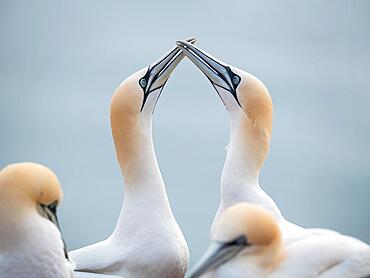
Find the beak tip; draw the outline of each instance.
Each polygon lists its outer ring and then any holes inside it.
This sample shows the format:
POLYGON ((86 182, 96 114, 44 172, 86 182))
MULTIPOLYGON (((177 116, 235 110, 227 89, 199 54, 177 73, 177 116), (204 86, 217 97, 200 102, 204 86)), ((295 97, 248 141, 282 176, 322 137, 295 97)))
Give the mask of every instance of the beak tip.
POLYGON ((188 44, 188 41, 186 40, 178 40, 176 41, 177 45, 184 45, 188 44))
POLYGON ((190 37, 182 40, 177 40, 180 41, 193 44, 198 41, 197 37, 193 36, 194 37, 190 37))
POLYGON ((178 47, 183 51, 187 52, 189 45, 193 45, 191 44, 186 41, 181 40, 176 42, 177 46, 178 47))
POLYGON ((186 40, 184 40, 192 44, 196 43, 198 39, 196 37, 192 37, 186 40))

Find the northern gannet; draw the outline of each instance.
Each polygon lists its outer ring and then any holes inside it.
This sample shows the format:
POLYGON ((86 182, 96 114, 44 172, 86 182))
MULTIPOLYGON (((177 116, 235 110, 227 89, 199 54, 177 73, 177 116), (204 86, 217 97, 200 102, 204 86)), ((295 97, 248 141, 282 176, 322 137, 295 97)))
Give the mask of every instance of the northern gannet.
POLYGON ((243 202, 228 207, 215 223, 211 245, 189 274, 189 278, 203 277, 224 278, 240 278, 251 277, 258 278, 267 277, 271 278, 296 277, 305 277, 310 278, 319 277, 334 278, 343 277, 350 278, 369 277, 370 273, 370 247, 366 244, 353 238, 338 234, 317 235, 285 247, 278 223, 275 219, 266 209, 254 204, 243 202))
POLYGON ((184 53, 206 76, 210 81, 224 104, 230 116, 231 124, 231 130, 229 142, 227 149, 227 155, 221 178, 221 201, 216 215, 214 221, 220 216, 225 209, 234 204, 242 201, 255 203, 265 208, 280 221, 285 224, 291 229, 300 229, 285 220, 275 203, 263 190, 259 184, 259 174, 269 150, 270 141, 272 130, 272 103, 271 98, 266 88, 262 82, 254 76, 244 71, 232 66, 226 64, 213 57, 202 50, 184 41, 178 41, 178 46, 181 47, 184 53))
POLYGON ((69 259, 59 227, 56 210, 62 198, 62 193, 58 179, 52 171, 44 166, 33 163, 17 163, 5 167, 0 173, 0 277, 5 278, 68 278, 72 277, 73 267, 69 259))
MULTIPOLYGON (((125 190, 123 206, 115 230, 107 239, 92 245, 70 252, 78 271, 112 274, 127 277, 154 277, 169 278, 184 277, 189 257, 188 247, 183 235, 172 213, 161 174, 156 159, 152 137, 152 116, 156 103, 165 84, 172 72, 184 56, 177 46, 162 58, 148 67, 142 69, 128 77, 118 88, 112 98, 110 114, 111 126, 118 160, 125 182, 125 190)), ((193 43, 196 39, 190 39, 189 42, 193 43)))

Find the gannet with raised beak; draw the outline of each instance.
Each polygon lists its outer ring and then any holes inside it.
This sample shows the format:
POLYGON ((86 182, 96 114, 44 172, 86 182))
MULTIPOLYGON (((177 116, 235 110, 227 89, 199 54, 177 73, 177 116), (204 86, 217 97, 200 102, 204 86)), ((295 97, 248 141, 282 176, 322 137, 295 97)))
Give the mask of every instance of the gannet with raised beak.
POLYGON ((17 163, 5 167, 0 173, 0 277, 5 278, 68 278, 72 277, 73 267, 69 259, 59 227, 56 210, 62 199, 62 193, 58 179, 52 171, 44 166, 33 163, 17 163))
POLYGON ((283 232, 284 241, 293 241, 309 235, 314 231, 318 234, 335 232, 322 229, 311 229, 310 232, 286 220, 275 203, 263 190, 259 184, 259 174, 269 150, 272 128, 272 112, 273 108, 271 98, 267 89, 261 81, 253 75, 233 66, 228 65, 195 46, 185 41, 178 41, 177 43, 184 53, 206 76, 209 80, 224 104, 230 116, 231 128, 229 143, 227 149, 227 155, 221 178, 221 199, 218 210, 214 219, 213 224, 227 207, 239 202, 249 202, 257 204, 268 210, 277 220, 283 232))
POLYGON ((268 211, 257 205, 243 202, 233 205, 226 209, 215 223, 211 246, 190 272, 188 278, 206 277, 219 278, 243 278, 247 277, 262 278, 305 277, 310 278, 319 277, 334 278, 343 277, 350 278, 369 277, 370 273, 370 247, 366 244, 353 238, 337 234, 317 235, 305 240, 300 241, 295 244, 285 246, 278 223, 268 211))
MULTIPOLYGON (((111 126, 118 160, 125 182, 125 192, 123 206, 115 230, 109 238, 97 243, 71 252, 70 254, 76 264, 76 270, 99 273, 113 274, 125 277, 153 277, 170 278, 183 277, 186 270, 189 257, 188 247, 181 231, 171 211, 164 184, 157 162, 153 145, 152 134, 152 116, 156 103, 165 84, 174 69, 184 56, 180 49, 176 47, 158 61, 128 77, 118 88, 114 94, 111 105, 111 126)), ((194 43, 194 39, 188 41, 194 43)))
MULTIPOLYGON (((184 41, 178 41, 178 46, 181 47, 184 53, 207 77, 223 102, 230 116, 231 124, 231 130, 229 142, 227 149, 227 155, 222 174, 221 181, 221 200, 214 222, 226 208, 234 204, 242 201, 255 203, 265 208, 280 221, 286 223, 274 201, 263 191, 259 184, 259 174, 268 152, 272 130, 272 102, 269 94, 266 88, 261 81, 252 75, 235 67, 226 64, 213 57, 202 50, 184 41)), ((295 225, 288 223, 290 228, 295 228, 295 225)))

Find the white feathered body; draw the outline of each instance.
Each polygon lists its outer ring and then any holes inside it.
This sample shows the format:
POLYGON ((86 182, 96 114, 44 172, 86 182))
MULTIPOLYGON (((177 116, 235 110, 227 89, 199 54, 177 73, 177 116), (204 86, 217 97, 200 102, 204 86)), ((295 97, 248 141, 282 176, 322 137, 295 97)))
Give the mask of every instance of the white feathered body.
POLYGON ((86 247, 70 252, 72 258, 76 264, 76 269, 90 272, 110 274, 118 275, 127 278, 142 277, 182 278, 187 268, 187 263, 189 259, 189 251, 184 237, 178 225, 173 216, 168 204, 164 203, 154 208, 152 204, 153 193, 140 194, 140 198, 135 201, 132 197, 126 200, 130 203, 124 205, 115 230, 108 239, 86 247))
POLYGON ((0 277, 5 278, 64 278, 68 278, 72 277, 72 264, 65 258, 64 251, 64 247, 61 235, 58 229, 53 223, 37 214, 33 211, 28 213, 15 215, 14 219, 2 219, 0 225, 0 277))

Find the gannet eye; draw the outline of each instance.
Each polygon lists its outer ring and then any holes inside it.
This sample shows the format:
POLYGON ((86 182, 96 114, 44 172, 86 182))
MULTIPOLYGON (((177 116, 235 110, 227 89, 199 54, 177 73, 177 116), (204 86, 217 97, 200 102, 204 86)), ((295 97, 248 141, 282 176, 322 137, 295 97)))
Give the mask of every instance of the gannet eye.
POLYGON ((145 78, 141 78, 139 81, 139 85, 143 88, 145 88, 147 84, 147 82, 145 78))
POLYGON ((240 77, 236 75, 234 75, 232 79, 232 83, 235 85, 238 85, 240 82, 240 77))
POLYGON ((46 218, 51 221, 58 226, 57 221, 56 213, 58 202, 59 201, 54 201, 54 202, 48 205, 46 205, 40 204, 40 209, 38 209, 38 211, 40 214, 42 216, 46 218))

